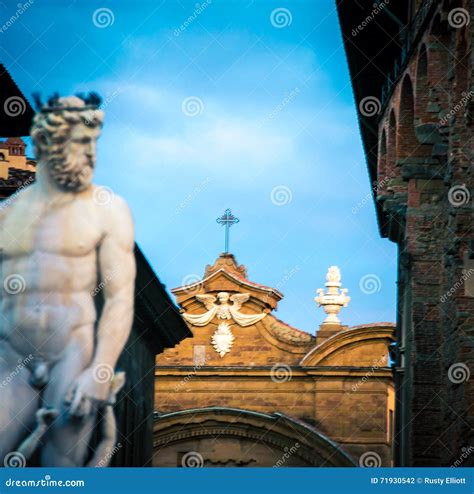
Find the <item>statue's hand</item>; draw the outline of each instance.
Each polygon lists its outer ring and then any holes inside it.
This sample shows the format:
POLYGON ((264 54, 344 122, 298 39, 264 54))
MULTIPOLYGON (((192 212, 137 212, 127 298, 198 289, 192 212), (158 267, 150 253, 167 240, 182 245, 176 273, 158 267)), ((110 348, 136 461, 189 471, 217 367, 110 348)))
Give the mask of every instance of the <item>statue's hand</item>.
POLYGON ((82 417, 89 415, 95 406, 105 403, 108 399, 110 392, 110 382, 104 382, 96 377, 92 368, 88 368, 74 381, 66 396, 65 403, 68 408, 71 416, 82 417))

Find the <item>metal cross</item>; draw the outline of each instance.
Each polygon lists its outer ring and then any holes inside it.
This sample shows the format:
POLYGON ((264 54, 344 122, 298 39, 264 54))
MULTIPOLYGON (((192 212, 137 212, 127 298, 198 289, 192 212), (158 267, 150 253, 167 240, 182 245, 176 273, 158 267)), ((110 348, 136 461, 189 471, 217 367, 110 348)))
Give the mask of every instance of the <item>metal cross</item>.
POLYGON ((225 227, 225 253, 229 253, 229 230, 231 226, 239 222, 240 220, 232 214, 230 209, 226 209, 223 215, 215 220, 215 221, 225 227))

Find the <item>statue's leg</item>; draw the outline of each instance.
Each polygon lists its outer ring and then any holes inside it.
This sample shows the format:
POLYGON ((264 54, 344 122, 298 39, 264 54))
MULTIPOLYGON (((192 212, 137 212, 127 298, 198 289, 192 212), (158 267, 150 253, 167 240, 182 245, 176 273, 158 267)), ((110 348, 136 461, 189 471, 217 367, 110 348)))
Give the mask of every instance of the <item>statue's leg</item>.
POLYGON ((13 350, 6 342, 2 341, 0 345, 0 468, 6 463, 12 466, 23 463, 23 459, 14 454, 21 443, 35 427, 35 414, 39 405, 39 396, 38 391, 30 385, 31 372, 27 367, 28 362, 13 350))
POLYGON ((92 413, 86 417, 80 418, 74 418, 69 415, 64 403, 65 398, 71 386, 77 377, 91 364, 93 351, 93 326, 84 326, 74 330, 69 343, 60 361, 51 369, 50 378, 44 394, 44 406, 58 409, 60 414, 48 431, 44 438, 44 445, 41 452, 41 466, 53 466, 76 467, 84 466, 88 456, 88 445, 95 425, 96 415, 92 413))

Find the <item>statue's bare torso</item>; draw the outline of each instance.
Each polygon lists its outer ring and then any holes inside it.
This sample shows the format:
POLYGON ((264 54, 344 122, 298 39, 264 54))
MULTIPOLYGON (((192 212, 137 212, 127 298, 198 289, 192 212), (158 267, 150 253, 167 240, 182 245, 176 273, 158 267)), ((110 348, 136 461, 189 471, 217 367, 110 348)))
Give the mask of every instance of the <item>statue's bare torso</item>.
POLYGON ((49 204, 36 200, 34 186, 29 190, 25 190, 22 202, 14 200, 6 212, 5 223, 5 232, 13 232, 14 237, 7 234, 3 240, 3 278, 12 282, 16 281, 20 286, 10 294, 6 289, 2 298, 2 312, 5 324, 0 328, 0 339, 4 339, 16 352, 23 356, 32 355, 36 358, 31 362, 41 359, 51 364, 59 359, 67 346, 73 331, 85 325, 91 326, 97 318, 93 296, 97 283, 97 250, 104 232, 103 224, 107 211, 101 211, 105 207, 95 204, 91 193, 84 193, 78 199, 49 204), (24 203, 31 205, 25 212, 24 203))
POLYGON ((80 439, 86 443, 92 429, 94 400, 107 399, 106 391, 98 389, 105 384, 93 376, 94 369, 101 365, 112 370, 128 334, 132 318, 134 269, 133 252, 133 227, 128 208, 121 198, 114 196, 104 203, 95 199, 96 186, 76 194, 61 194, 51 200, 35 184, 22 192, 0 211, 1 274, 4 283, 0 307, 2 318, 0 329, 0 421, 9 425, 0 430, 0 457, 8 455, 25 435, 27 430, 34 428, 35 414, 40 407, 54 408, 63 412, 48 437, 43 464, 78 466, 83 462, 86 448, 71 448, 71 443, 80 439), (103 337, 102 350, 97 350, 97 332, 101 322, 104 327, 103 332, 109 334, 108 341, 103 337), (95 298, 99 292, 104 299, 105 307, 101 316, 96 313, 95 298), (10 376, 16 376, 11 385, 2 389, 1 383, 10 376), (83 387, 74 385, 79 378, 83 387), (8 427, 14 422, 19 427, 8 427), (69 443, 64 440, 69 435, 69 443))
POLYGON ((95 323, 96 315, 93 293, 97 284, 97 250, 104 232, 102 222, 100 207, 94 203, 91 194, 87 193, 77 200, 46 206, 35 199, 34 186, 26 192, 21 203, 12 202, 5 220, 5 231, 14 233, 13 239, 7 233, 3 250, 3 278, 9 280, 16 280, 21 286, 20 293, 4 291, 2 302, 2 312, 5 324, 0 328, 0 337, 6 340, 19 355, 33 355, 34 360, 41 359, 51 363, 59 359, 67 345, 74 329, 95 323), (31 226, 22 231, 25 219, 31 226), (24 211, 24 204, 30 204, 29 211, 24 211))

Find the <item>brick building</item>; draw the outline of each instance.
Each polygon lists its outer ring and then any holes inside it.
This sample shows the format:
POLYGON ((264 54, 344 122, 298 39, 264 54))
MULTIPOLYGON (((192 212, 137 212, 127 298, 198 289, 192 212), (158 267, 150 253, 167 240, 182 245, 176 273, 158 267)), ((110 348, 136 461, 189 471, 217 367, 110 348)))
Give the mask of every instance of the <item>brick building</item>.
POLYGON ((9 138, 4 141, 0 140, 0 199, 5 198, 9 196, 21 187, 25 187, 33 182, 35 178, 36 164, 34 160, 27 158, 25 153, 26 145, 21 137, 9 138))
POLYGON ((422 466, 474 465, 474 387, 471 375, 474 370, 474 313, 473 150, 474 85, 472 48, 474 4, 473 0, 400 0, 394 3, 387 0, 374 4, 372 0, 336 0, 358 113, 362 138, 371 180, 381 234, 399 245, 397 346, 396 367, 396 403, 395 464, 422 466))
MULTIPOLYGON (((249 281, 245 267, 238 264, 232 254, 226 253, 206 268, 203 280, 172 290, 194 336, 157 357, 155 394, 154 466, 354 466, 391 465, 394 404, 394 391, 387 349, 393 340, 394 324, 376 323, 348 328, 331 315, 321 326, 315 336, 290 326, 275 317, 274 312, 283 296, 278 290, 249 281)), ((323 305, 348 302, 344 290, 340 290, 339 271, 334 267, 327 273, 327 294, 332 286, 332 295, 320 295, 323 305)))

